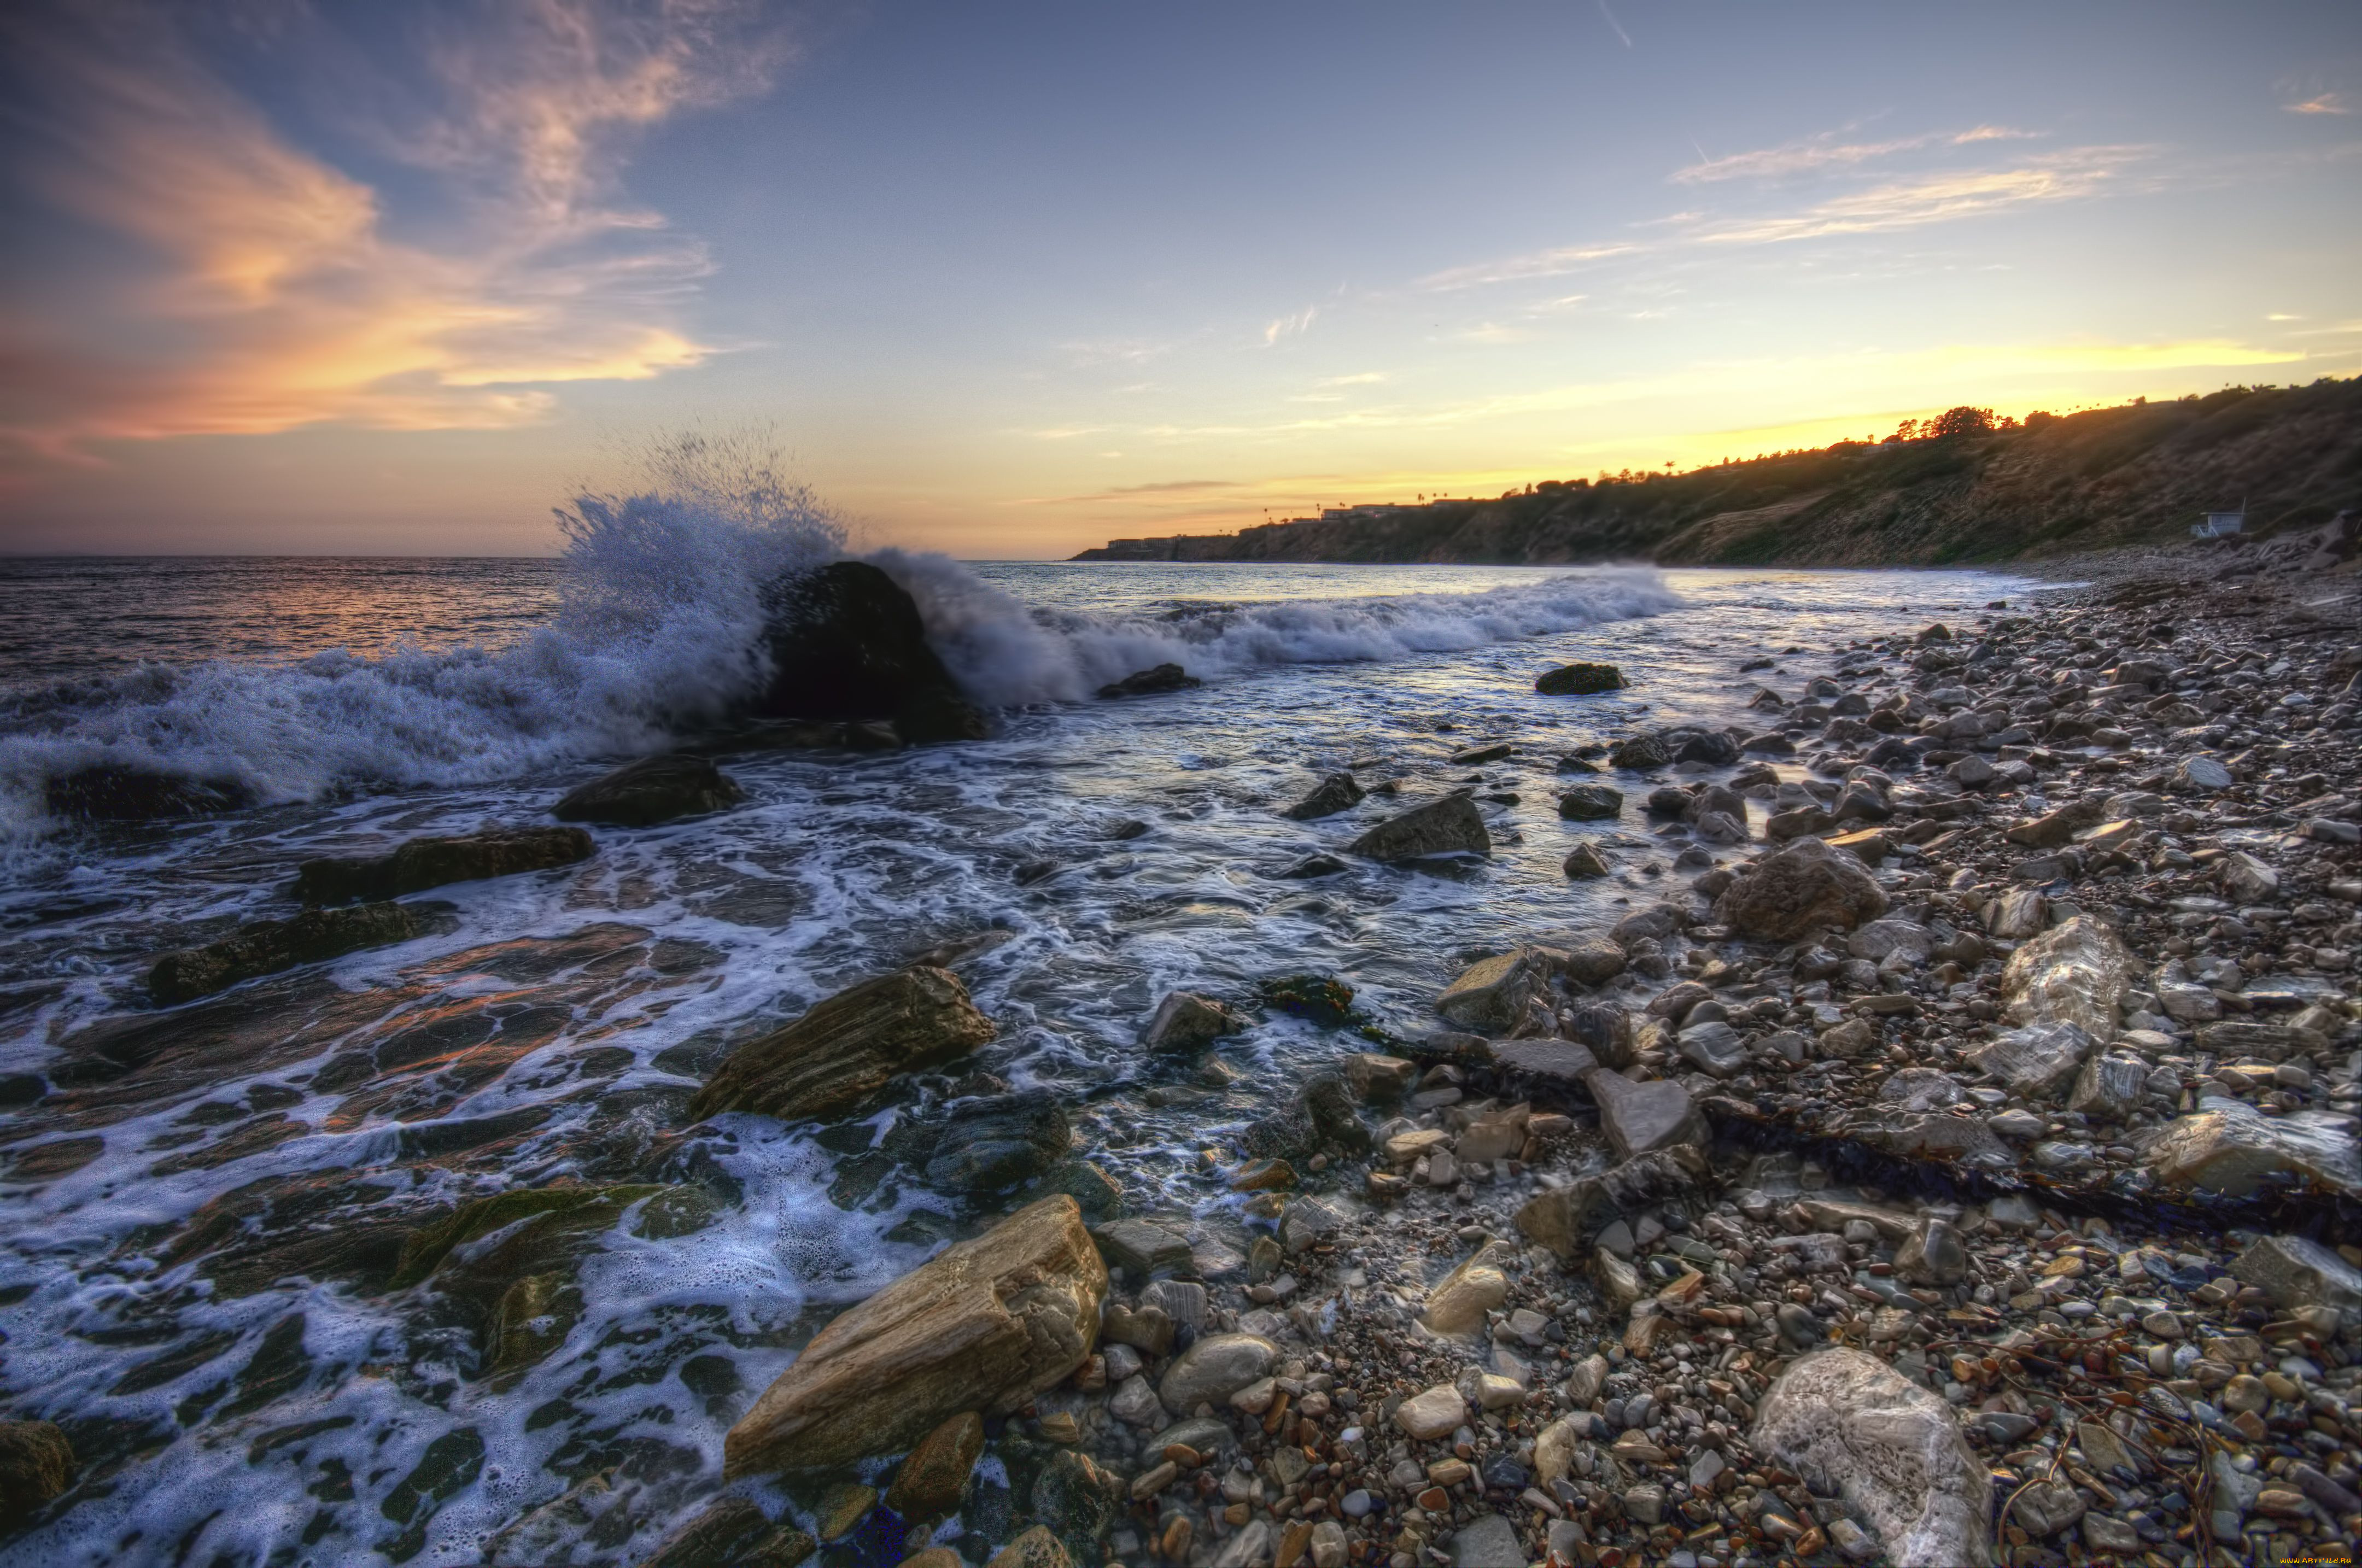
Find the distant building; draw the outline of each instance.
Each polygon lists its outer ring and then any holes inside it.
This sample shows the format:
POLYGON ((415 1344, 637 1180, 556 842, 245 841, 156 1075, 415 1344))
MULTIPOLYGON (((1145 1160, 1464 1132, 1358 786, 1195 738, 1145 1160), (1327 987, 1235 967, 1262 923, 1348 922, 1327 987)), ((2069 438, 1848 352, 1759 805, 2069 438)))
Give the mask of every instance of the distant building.
POLYGON ((2224 537, 2242 534, 2246 516, 2244 505, 2237 511, 2217 511, 2206 513, 2202 522, 2191 525, 2191 532, 2193 537, 2203 539, 2224 537))

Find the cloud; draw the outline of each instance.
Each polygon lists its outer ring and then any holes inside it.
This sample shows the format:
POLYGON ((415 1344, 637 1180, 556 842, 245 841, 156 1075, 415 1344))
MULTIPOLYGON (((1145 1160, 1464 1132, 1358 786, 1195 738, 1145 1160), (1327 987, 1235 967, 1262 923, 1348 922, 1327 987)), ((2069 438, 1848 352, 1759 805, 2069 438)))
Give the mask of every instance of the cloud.
POLYGON ((1264 331, 1264 341, 1267 346, 1275 344, 1284 337, 1301 335, 1308 329, 1318 314, 1318 306, 1313 304, 1295 314, 1276 319, 1269 323, 1264 331))
POLYGON ((2333 92, 2324 92, 2303 100, 2282 105, 2286 112, 2302 115, 2345 116, 2353 112, 2339 94, 2333 92))
POLYGON ((1614 242, 1558 248, 1505 259, 1473 264, 1433 273, 1418 281, 1418 286, 1428 291, 1451 291, 1570 273, 1591 262, 1638 254, 1647 248, 1633 242, 1614 242))
POLYGON ((1835 236, 1886 232, 1993 215, 2026 205, 2050 204, 2095 195, 2126 168, 2149 155, 2147 148, 2102 146, 2076 149, 2034 159, 2011 168, 1937 174, 1832 198, 1794 214, 1715 222, 1694 232, 1690 238, 1702 244, 1768 244, 1835 236))
MULTIPOLYGON (((490 30, 446 30, 406 64, 425 75, 433 108, 374 127, 381 146, 423 171, 446 205, 430 238, 407 237, 384 193, 293 142, 215 69, 185 10, 101 3, 20 14, 0 31, 15 64, 20 170, 31 192, 73 221, 77 252, 54 251, 0 315, 0 431, 50 457, 83 452, 94 440, 267 433, 328 422, 386 429, 502 428, 546 417, 556 382, 646 379, 697 364, 718 350, 683 323, 683 304, 713 266, 702 245, 668 231, 660 215, 618 202, 622 135, 759 87, 786 55, 777 27, 722 0, 535 0, 476 14, 490 30)), ((280 27, 264 42, 301 51, 280 27)))
POLYGON ((1598 7, 1602 17, 1628 50, 1634 47, 1630 37, 1607 5, 1607 0, 1597 0, 1598 7))
POLYGON ((1990 141, 2031 138, 2040 134, 2001 127, 1981 125, 1963 132, 1927 134, 1872 142, 1844 142, 1837 139, 1838 133, 1826 133, 1774 147, 1702 160, 1675 171, 1671 179, 1680 183, 1705 183, 1740 178, 1772 179, 1854 166, 1903 153, 1937 147, 1965 146, 1990 141))

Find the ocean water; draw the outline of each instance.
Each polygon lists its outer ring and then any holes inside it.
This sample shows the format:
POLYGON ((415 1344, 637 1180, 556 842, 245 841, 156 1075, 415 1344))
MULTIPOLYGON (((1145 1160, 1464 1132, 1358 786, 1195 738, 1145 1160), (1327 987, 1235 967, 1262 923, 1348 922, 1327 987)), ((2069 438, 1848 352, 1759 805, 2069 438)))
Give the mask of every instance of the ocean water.
POLYGON ((1994 574, 988 563, 888 555, 957 678, 1001 716, 991 740, 885 755, 771 752, 724 760, 750 798, 733 812, 637 832, 601 830, 595 858, 562 870, 436 889, 431 933, 158 1014, 138 989, 155 954, 293 910, 284 889, 300 860, 544 815, 559 792, 726 707, 752 679, 750 573, 831 553, 830 536, 645 514, 589 531, 568 561, 0 561, 0 1075, 48 1075, 53 1093, 0 1114, 0 1408, 73 1433, 84 1479, 37 1529, 0 1546, 0 1563, 628 1562, 715 1484, 723 1431, 818 1324, 994 1214, 866 1151, 899 1120, 932 1116, 948 1085, 916 1082, 857 1127, 822 1129, 733 1115, 690 1135, 679 1107, 723 1051, 839 988, 945 943, 999 1036, 973 1064, 1067 1105, 1082 1153, 1119 1181, 1131 1208, 1236 1230, 1240 1201, 1198 1164, 1351 1043, 1283 1018, 1223 1045, 1227 1084, 1144 1055, 1137 1032, 1169 988, 1246 997, 1261 977, 1310 969, 1342 977, 1380 1025, 1410 1035, 1434 1028, 1427 1003, 1472 953, 1607 924, 1676 878, 1632 795, 1621 822, 1567 823, 1555 815, 1559 756, 1643 726, 1738 723, 1760 682, 1791 693, 1855 640, 2021 600, 2033 585, 1994 574), (558 1342, 522 1372, 488 1370, 484 1331, 425 1289, 373 1293, 337 1275, 331 1254, 479 1194, 557 1182, 673 1182, 722 1197, 690 1234, 633 1211, 579 1265, 579 1314, 535 1320, 558 1342), (1475 778, 1496 840, 1492 862, 1429 873, 1363 865, 1309 882, 1275 873, 1391 812, 1475 778), (259 803, 195 823, 87 826, 47 815, 42 780, 94 761, 127 761, 237 780, 259 803), (1402 788, 1322 823, 1277 814, 1327 771, 1402 788), (1632 688, 1584 700, 1537 696, 1535 674, 1575 658, 1621 665, 1632 688), (1127 701, 1094 701, 1098 683, 1168 658, 1206 678, 1198 690, 1127 701), (1582 840, 1598 842, 1618 875, 1576 885, 1559 867, 1582 840), (1473 769, 1447 758, 1497 739, 1516 755, 1473 769))

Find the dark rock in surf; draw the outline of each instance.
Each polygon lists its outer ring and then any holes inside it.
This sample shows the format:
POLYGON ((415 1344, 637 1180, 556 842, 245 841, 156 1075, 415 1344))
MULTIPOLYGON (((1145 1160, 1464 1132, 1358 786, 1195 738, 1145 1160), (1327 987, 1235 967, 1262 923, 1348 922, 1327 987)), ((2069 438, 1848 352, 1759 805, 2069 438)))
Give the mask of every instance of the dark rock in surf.
POLYGON ((1330 876, 1350 869, 1345 862, 1324 853, 1315 853, 1291 864, 1275 874, 1278 878, 1291 879, 1308 879, 1330 876))
POLYGON ((169 1007, 216 992, 239 982, 367 948, 409 940, 426 929, 422 914, 407 905, 381 902, 343 909, 306 911, 286 921, 252 922, 221 942, 161 955, 149 971, 149 988, 157 1004, 169 1007))
POLYGON ((818 1548, 811 1537, 789 1522, 774 1525, 757 1505, 741 1496, 723 1496, 665 1537, 640 1568, 723 1568, 727 1565, 760 1564, 767 1568, 789 1568, 808 1559, 818 1548))
POLYGON ((1643 771, 1665 766, 1672 759, 1663 742, 1651 735, 1636 735, 1617 743, 1611 755, 1611 765, 1617 769, 1643 771))
POLYGON ((1102 686, 1096 694, 1104 700, 1166 693, 1200 687, 1203 681, 1187 674, 1179 664, 1164 663, 1102 686))
POLYGON ((73 1481, 77 1464, 70 1441, 61 1429, 47 1421, 0 1420, 0 1536, 22 1528, 39 1509, 64 1493, 73 1481))
POLYGON ((1037 1091, 988 1098, 957 1109, 933 1132, 937 1151, 923 1167, 928 1184, 946 1191, 982 1194, 1009 1190, 1058 1165, 1071 1146, 1071 1124, 1064 1110, 1048 1092, 1037 1091))
POLYGON ((1349 985, 1332 977, 1307 973, 1273 977, 1260 983, 1259 992, 1264 1002, 1276 1011, 1307 1019, 1324 1027, 1343 1027, 1362 1022, 1361 1015, 1353 1009, 1354 991, 1349 985))
POLYGON ((1582 785, 1559 797, 1559 814, 1564 819, 1584 821, 1613 819, 1620 815, 1623 808, 1623 797, 1620 791, 1606 785, 1582 785))
POLYGON ((50 814, 75 820, 96 822, 138 822, 187 818, 240 810, 253 803, 252 792, 234 779, 204 779, 133 767, 102 765, 47 780, 44 801, 50 814))
POLYGON ((1484 820, 1473 802, 1464 795, 1451 795, 1406 812, 1375 825, 1348 846, 1349 853, 1390 862, 1466 854, 1489 858, 1492 845, 1484 820))
POLYGON ((745 791, 708 758, 685 754, 643 758, 575 789, 552 806, 552 814, 565 822, 584 822, 611 826, 650 826, 681 817, 719 811, 745 801, 745 791))
POLYGON ((1624 689, 1630 685, 1616 666, 1605 664, 1573 663, 1546 672, 1536 680, 1535 689, 1539 693, 1548 695, 1589 695, 1624 689))
POLYGON ((770 683, 751 710, 753 717, 830 721, 886 721, 910 745, 984 737, 988 732, 982 715, 967 701, 930 644, 915 601, 883 570, 866 562, 837 561, 819 569, 774 580, 764 591, 765 642, 773 667, 770 683))
POLYGON ((1321 818, 1348 810, 1366 797, 1365 792, 1350 773, 1340 773, 1323 778, 1309 794, 1282 812, 1284 816, 1299 821, 1321 818))
POLYGON ((1739 746, 1731 737, 1718 731, 1689 726, 1679 726, 1661 732, 1657 738, 1674 762, 1690 762, 1718 766, 1734 765, 1739 758, 1739 746))
POLYGON ((735 1049, 689 1107, 694 1121, 734 1110, 752 1111, 786 1121, 838 1116, 858 1108, 899 1074, 945 1065, 994 1037, 996 1026, 973 1006, 961 981, 946 970, 912 966, 852 988, 823 1000, 786 1026, 735 1049))
POLYGON ((512 875, 573 864, 593 855, 595 844, 583 829, 527 826, 491 829, 471 834, 412 839, 381 856, 313 859, 303 863, 292 891, 301 901, 315 905, 382 900, 452 883, 512 875))

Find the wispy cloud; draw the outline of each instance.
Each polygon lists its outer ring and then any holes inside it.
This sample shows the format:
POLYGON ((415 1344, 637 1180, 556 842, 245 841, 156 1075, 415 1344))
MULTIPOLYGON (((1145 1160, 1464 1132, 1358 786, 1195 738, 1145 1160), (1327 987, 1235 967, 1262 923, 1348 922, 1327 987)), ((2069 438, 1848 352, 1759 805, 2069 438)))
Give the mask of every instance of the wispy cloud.
POLYGON ((1681 183, 1705 183, 1742 178, 1773 179, 1851 167, 1908 152, 1938 147, 1968 146, 1983 142, 2033 138, 2039 133, 1982 124, 1965 131, 1925 134, 1877 141, 1844 141, 1833 131, 1776 146, 1701 161, 1676 171, 1671 179, 1681 183))
POLYGON ((1835 197, 1794 214, 1715 222, 1698 228, 1690 237, 1704 244, 1770 244, 1831 236, 1887 232, 1994 215, 2014 208, 2072 200, 2098 193, 2131 165, 2147 157, 2149 149, 2136 147, 2086 147, 2033 159, 2011 168, 1932 175, 1835 197))
POLYGON ((436 177, 439 194, 457 214, 429 239, 397 238, 386 194, 288 138, 193 42, 177 10, 103 3, 21 12, 0 30, 14 61, 19 120, 32 130, 23 165, 31 186, 112 249, 91 279, 37 277, 0 318, 0 431, 50 455, 74 455, 92 440, 270 432, 328 421, 393 429, 501 428, 545 415, 554 382, 645 379, 698 363, 716 350, 684 324, 683 304, 712 265, 703 247, 620 198, 621 138, 679 113, 759 88, 788 54, 785 37, 746 0, 535 0, 471 15, 492 31, 447 31, 409 64, 428 82, 431 111, 377 127, 384 148, 436 177))
POLYGON ((2341 95, 2334 92, 2324 92, 2299 101, 2282 105, 2286 112, 2302 115, 2346 116, 2354 112, 2341 95))
POLYGON ((1599 11, 1604 19, 1628 50, 1634 48, 1632 39, 1610 8, 1606 0, 1597 0, 1599 11))
POLYGON ((1318 315, 1319 306, 1312 305, 1294 314, 1273 320, 1267 326, 1264 334, 1264 341, 1267 346, 1275 344, 1285 337, 1298 336, 1308 330, 1318 315))
POLYGON ((1418 281, 1418 287, 1430 291, 1451 291, 1570 273, 1592 262, 1639 254, 1646 248, 1635 242, 1611 242, 1557 248, 1498 260, 1473 264, 1435 272, 1418 281))

